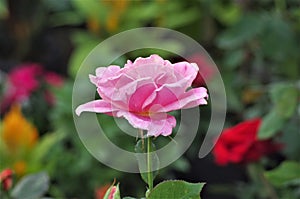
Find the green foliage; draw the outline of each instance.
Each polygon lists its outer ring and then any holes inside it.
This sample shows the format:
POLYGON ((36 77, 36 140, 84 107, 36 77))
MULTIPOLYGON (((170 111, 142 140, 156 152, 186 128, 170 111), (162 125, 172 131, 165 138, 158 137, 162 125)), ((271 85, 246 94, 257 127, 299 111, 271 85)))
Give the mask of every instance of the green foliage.
POLYGON ((148 199, 157 199, 164 198, 175 199, 179 198, 188 199, 188 198, 193 199, 200 199, 200 193, 205 183, 190 183, 183 181, 175 180, 171 180, 173 181, 165 181, 157 185, 150 193, 148 199))
POLYGON ((263 119, 263 121, 260 127, 258 136, 259 136, 260 139, 265 139, 273 137, 276 133, 278 133, 281 128, 283 127, 284 123, 284 119, 277 115, 278 114, 274 111, 270 111, 263 119))
POLYGON ((273 101, 275 107, 274 108, 276 112, 280 117, 284 118, 288 118, 292 116, 296 109, 298 102, 299 92, 295 85, 283 83, 272 84, 271 93, 270 91, 272 101, 273 101))
POLYGON ((295 86, 295 85, 283 83, 277 83, 273 85, 270 92, 270 96, 273 103, 274 108, 264 117, 262 124, 259 131, 259 137, 260 139, 264 139, 269 138, 273 136, 281 130, 284 125, 285 124, 287 119, 291 117, 294 113, 296 109, 298 101, 299 92, 295 86))
MULTIPOLYGON (((161 183, 154 187, 154 189, 146 196, 146 199, 160 199, 165 198, 172 199, 176 199, 180 198, 185 199, 200 199, 200 193, 205 183, 189 183, 184 181, 178 180, 169 180, 167 181, 161 182, 161 183)), ((104 199, 112 198, 113 199, 120 199, 120 196, 119 185, 114 186, 113 184, 107 191, 105 194, 104 199)), ((123 199, 134 199, 136 198, 132 197, 126 196, 128 197, 123 197, 123 199)))
MULTIPOLYGON (((135 148, 136 155, 138 162, 140 171, 144 171, 147 170, 147 156, 148 146, 146 142, 146 139, 142 140, 139 140, 136 145, 135 148)), ((152 155, 150 156, 152 164, 151 165, 152 170, 155 170, 151 172, 152 177, 153 181, 154 179, 158 174, 159 166, 159 159, 155 151, 156 151, 156 147, 154 143, 152 141, 151 145, 152 144, 150 151, 152 152, 152 155)), ((146 172, 141 172, 141 176, 145 183, 149 184, 148 179, 148 173, 146 172)))
POLYGON ((165 17, 162 22, 164 27, 172 28, 172 29, 181 27, 182 26, 190 23, 194 21, 198 18, 199 18, 198 9, 196 8, 187 9, 186 11, 182 12, 182 9, 180 4, 172 4, 171 6, 167 6, 167 12, 169 13, 168 17, 165 17))
POLYGON ((223 2, 214 2, 212 1, 211 5, 213 14, 217 20, 221 22, 222 24, 229 25, 236 23, 239 19, 242 11, 238 4, 231 2, 226 4, 223 2))
POLYGON ((287 185, 293 181, 298 180, 299 182, 300 178, 300 162, 286 161, 281 164, 281 165, 274 169, 270 171, 266 171, 265 174, 266 178, 275 186, 279 186, 278 187, 282 186, 287 185))
POLYGON ((73 33, 73 42, 75 43, 76 47, 70 58, 69 65, 69 74, 73 77, 75 77, 80 67, 82 62, 84 61, 85 57, 87 57, 90 52, 99 42, 96 38, 91 35, 87 34, 83 32, 73 33))
POLYGON ((94 190, 98 186, 106 184, 114 179, 122 176, 123 174, 109 168, 101 164, 88 153, 78 136, 73 122, 72 107, 71 108, 72 100, 72 91, 73 87, 72 82, 65 82, 64 86, 58 90, 55 91, 55 96, 57 100, 57 103, 52 112, 51 117, 52 124, 57 130, 52 137, 56 136, 59 141, 54 149, 52 148, 51 153, 47 153, 47 157, 44 161, 51 175, 51 179, 56 181, 56 185, 51 186, 49 191, 55 198, 67 198, 84 195, 89 198, 93 197, 94 190), (71 183, 65 183, 65 179, 69 179, 71 183), (82 184, 82 180, 87 183, 82 184))
POLYGON ((7 14, 8 13, 7 9, 6 2, 5 0, 0 0, 0 19, 4 18, 7 14))
MULTIPOLYGON (((283 149, 280 153, 284 156, 283 158, 288 161, 300 161, 299 150, 299 110, 299 78, 300 74, 299 43, 300 28, 299 24, 299 4, 294 1, 276 1, 275 6, 271 1, 251 2, 251 5, 246 3, 231 5, 232 2, 223 2, 211 1, 209 7, 212 16, 225 27, 213 26, 217 29, 214 37, 210 41, 215 43, 219 50, 221 50, 221 59, 217 60, 225 84, 226 90, 229 117, 227 117, 228 123, 237 123, 232 121, 234 117, 239 121, 250 118, 258 117, 262 117, 263 121, 259 130, 259 139, 271 139, 276 138, 278 142, 283 144, 283 149), (225 21, 222 18, 227 7, 231 8, 235 16, 234 20, 225 21), (242 13, 238 15, 238 9, 242 13)), ((238 198, 270 198, 264 189, 265 185, 258 182, 251 183, 241 183, 242 185, 238 187, 238 198), (256 193, 261 192, 259 196, 256 193)), ((276 186, 275 192, 281 198, 299 198, 299 184, 294 181, 287 186, 276 186)), ((282 178, 286 172, 287 176, 294 175, 300 172, 291 168, 289 172, 285 165, 282 169, 282 178)), ((267 159, 263 161, 266 165, 273 165, 277 161, 276 156, 273 160, 267 159)), ((277 168, 266 173, 271 176, 277 179, 277 168)), ((278 178, 278 182, 280 181, 284 182, 284 179, 278 178)))
POLYGON ((40 172, 40 173, 28 175, 21 179, 11 192, 11 196, 16 199, 37 199, 41 197, 48 190, 49 186, 49 179, 48 175, 44 172, 40 172))
POLYGON ((265 176, 269 181, 277 190, 279 194, 280 198, 285 198, 296 199, 300 197, 300 191, 299 193, 300 187, 300 162, 292 161, 284 161, 276 168, 272 170, 268 171, 267 170, 264 174, 265 176))
POLYGON ((283 144, 284 145, 283 152, 288 160, 291 160, 300 161, 300 152, 299 154, 300 148, 299 142, 300 138, 299 127, 299 117, 296 117, 294 118, 288 122, 283 130, 282 136, 280 140, 283 144))
POLYGON ((31 172, 35 172, 41 170, 46 170, 51 173, 53 172, 52 169, 53 163, 43 164, 46 162, 48 162, 47 158, 51 157, 51 152, 56 149, 54 148, 59 146, 64 138, 65 134, 62 132, 58 131, 58 132, 49 133, 45 135, 40 139, 38 143, 34 148, 28 161, 29 166, 28 164, 29 170, 31 172))
POLYGON ((239 47, 240 47, 247 42, 254 38, 261 32, 262 32, 264 25, 263 16, 259 13, 250 13, 252 14, 247 14, 242 17, 239 22, 235 24, 231 27, 222 33, 217 41, 219 47, 226 49, 233 49, 239 47))

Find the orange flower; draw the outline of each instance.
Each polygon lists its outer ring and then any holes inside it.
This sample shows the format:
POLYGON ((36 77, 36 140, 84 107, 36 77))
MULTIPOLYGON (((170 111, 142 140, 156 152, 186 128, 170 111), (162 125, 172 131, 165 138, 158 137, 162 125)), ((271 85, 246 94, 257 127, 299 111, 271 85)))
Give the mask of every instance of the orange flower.
POLYGON ((26 162, 21 160, 22 161, 18 161, 13 164, 13 167, 15 172, 17 176, 22 176, 26 173, 27 167, 27 166, 26 162))
POLYGON ((28 121, 26 119, 23 115, 19 106, 17 105, 13 105, 9 112, 6 114, 3 120, 3 129, 2 138, 9 152, 14 154, 17 153, 21 152, 24 150, 30 149, 35 145, 38 138, 38 132, 36 128, 28 121))

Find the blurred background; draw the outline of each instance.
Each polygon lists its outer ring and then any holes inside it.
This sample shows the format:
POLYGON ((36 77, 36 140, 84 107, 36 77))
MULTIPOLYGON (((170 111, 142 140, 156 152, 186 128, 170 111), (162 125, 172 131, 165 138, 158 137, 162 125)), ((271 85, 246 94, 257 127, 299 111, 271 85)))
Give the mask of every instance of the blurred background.
MULTIPOLYGON (((104 166, 90 155, 81 142, 74 127, 71 104, 73 82, 82 61, 97 44, 111 36, 123 31, 139 27, 163 27, 172 29, 185 34, 197 41, 205 48, 218 67, 225 85, 227 96, 227 115, 225 127, 231 127, 248 119, 261 118, 262 123, 257 140, 264 140, 280 143, 281 147, 269 153, 261 153, 262 147, 249 149, 260 154, 259 158, 249 161, 237 161, 224 165, 215 160, 217 151, 202 159, 198 159, 198 152, 208 126, 210 117, 210 105, 201 108, 201 120, 196 139, 184 156, 159 173, 156 183, 166 179, 181 179, 192 182, 207 182, 201 196, 206 199, 273 198, 300 198, 300 145, 299 120, 300 108, 299 104, 300 74, 300 0, 204 0, 176 1, 164 0, 142 1, 116 0, 112 1, 86 0, 0 0, 0 99, 1 112, 0 171, 10 168, 13 172, 13 186, 5 186, 7 177, 0 177, 1 185, 4 192, 17 186, 23 177, 39 172, 44 171, 49 178, 42 192, 36 194, 56 198, 102 198, 104 192, 115 179, 120 183, 121 194, 142 197, 146 186, 137 174, 123 173, 104 166)), ((103 122, 109 138, 124 149, 133 150, 135 139, 124 135, 109 116, 99 114, 99 121, 103 122)), ((194 54, 189 56, 213 82, 215 72, 211 70, 201 55, 194 54)), ((141 53, 132 52, 121 57, 115 62, 122 66, 128 58, 133 60, 138 56, 148 56, 152 52, 146 50, 141 53)), ((172 62, 183 60, 173 54, 163 52, 162 57, 172 62)), ((206 86, 200 75, 194 82, 193 86, 206 86)), ((165 143, 164 137, 156 142, 165 143)))

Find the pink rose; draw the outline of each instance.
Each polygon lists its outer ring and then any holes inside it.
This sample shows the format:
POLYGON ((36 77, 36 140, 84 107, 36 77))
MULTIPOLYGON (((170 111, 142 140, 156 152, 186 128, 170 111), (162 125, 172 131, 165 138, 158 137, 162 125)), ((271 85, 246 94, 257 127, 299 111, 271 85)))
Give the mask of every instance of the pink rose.
POLYGON ((106 67, 99 67, 96 71, 96 76, 90 75, 91 82, 97 86, 97 91, 102 99, 89 102, 79 106, 76 110, 76 114, 79 115, 84 111, 103 113, 116 117, 124 117, 133 127, 146 130, 148 136, 158 136, 160 135, 167 136, 172 133, 172 129, 176 124, 175 117, 166 113, 174 110, 190 108, 203 104, 207 104, 206 100, 208 97, 207 90, 203 87, 189 89, 198 72, 197 64, 185 62, 181 62, 173 64, 157 55, 152 55, 147 58, 138 58, 132 63, 129 59, 123 68, 113 65, 106 67))

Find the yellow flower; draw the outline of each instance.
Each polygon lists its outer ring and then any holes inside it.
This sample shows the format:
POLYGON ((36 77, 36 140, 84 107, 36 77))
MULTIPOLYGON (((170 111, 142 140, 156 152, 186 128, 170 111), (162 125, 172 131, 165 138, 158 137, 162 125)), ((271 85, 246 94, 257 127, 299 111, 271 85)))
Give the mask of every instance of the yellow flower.
POLYGON ((3 141, 7 147, 8 151, 11 153, 18 153, 23 151, 24 150, 30 149, 36 144, 38 137, 38 132, 36 128, 28 121, 26 119, 23 115, 19 106, 16 105, 15 104, 5 116, 3 120, 3 130, 2 137, 3 141))

